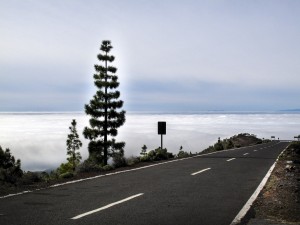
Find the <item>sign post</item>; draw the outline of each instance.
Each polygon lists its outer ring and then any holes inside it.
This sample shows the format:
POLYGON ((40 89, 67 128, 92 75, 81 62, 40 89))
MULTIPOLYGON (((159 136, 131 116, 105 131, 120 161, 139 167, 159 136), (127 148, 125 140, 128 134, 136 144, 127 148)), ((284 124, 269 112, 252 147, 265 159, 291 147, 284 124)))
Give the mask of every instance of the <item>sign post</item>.
POLYGON ((161 135, 161 149, 163 149, 163 135, 166 135, 166 122, 164 121, 159 121, 158 124, 158 134, 161 135))

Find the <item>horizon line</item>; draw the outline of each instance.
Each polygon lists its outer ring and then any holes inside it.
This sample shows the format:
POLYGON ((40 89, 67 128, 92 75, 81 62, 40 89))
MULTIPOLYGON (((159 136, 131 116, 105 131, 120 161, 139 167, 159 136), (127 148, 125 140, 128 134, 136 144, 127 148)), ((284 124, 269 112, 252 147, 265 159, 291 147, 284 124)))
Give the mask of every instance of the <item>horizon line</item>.
MULTIPOLYGON (((219 114, 226 113, 291 113, 300 112, 300 109, 279 109, 277 110, 190 110, 184 111, 160 110, 154 111, 156 110, 147 110, 135 111, 137 110, 128 111, 124 110, 129 114, 191 114, 212 113, 219 114)), ((83 114, 86 112, 82 111, 52 111, 35 111, 29 110, 31 111, 0 111, 0 114, 70 114, 74 113, 79 114, 83 114)))

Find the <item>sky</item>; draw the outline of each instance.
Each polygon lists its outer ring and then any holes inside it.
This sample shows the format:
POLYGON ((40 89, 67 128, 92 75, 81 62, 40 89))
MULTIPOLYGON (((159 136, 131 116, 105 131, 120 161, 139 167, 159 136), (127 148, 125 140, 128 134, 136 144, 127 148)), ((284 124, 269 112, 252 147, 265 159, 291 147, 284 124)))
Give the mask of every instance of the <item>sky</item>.
POLYGON ((102 40, 111 40, 113 48, 111 52, 116 58, 113 64, 118 70, 121 98, 124 102, 124 109, 128 111, 198 111, 217 110, 240 111, 267 111, 287 109, 299 109, 300 83, 300 1, 296 0, 243 0, 187 0, 183 1, 173 0, 113 0, 107 1, 95 0, 0 0, 0 112, 23 111, 82 111, 96 91, 93 82, 94 64, 99 64, 97 57, 102 40))

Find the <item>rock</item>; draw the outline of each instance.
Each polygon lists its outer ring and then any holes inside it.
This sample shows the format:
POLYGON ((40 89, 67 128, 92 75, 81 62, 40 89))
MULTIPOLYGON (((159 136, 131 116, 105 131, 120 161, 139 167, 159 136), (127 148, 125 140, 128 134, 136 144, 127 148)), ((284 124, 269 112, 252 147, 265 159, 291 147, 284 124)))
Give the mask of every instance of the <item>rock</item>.
POLYGON ((286 165, 285 170, 287 170, 289 172, 295 170, 295 166, 290 165, 286 165))

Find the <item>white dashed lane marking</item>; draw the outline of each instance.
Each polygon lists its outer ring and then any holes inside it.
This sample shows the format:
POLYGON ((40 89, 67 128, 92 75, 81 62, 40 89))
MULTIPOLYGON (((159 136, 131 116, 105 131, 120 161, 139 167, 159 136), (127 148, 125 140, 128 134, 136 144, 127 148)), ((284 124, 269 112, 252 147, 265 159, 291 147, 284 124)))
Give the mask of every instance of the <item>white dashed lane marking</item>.
POLYGON ((201 170, 197 172, 190 174, 193 176, 206 171, 211 169, 212 168, 208 168, 201 170))
POLYGON ((227 162, 237 159, 235 158, 230 158, 232 159, 228 159, 227 162))
POLYGON ((107 205, 97 209, 90 211, 84 213, 76 216, 72 218, 71 219, 75 220, 95 213, 109 208, 114 206, 125 202, 133 199, 143 195, 145 193, 139 193, 141 194, 137 194, 124 199, 107 205))

